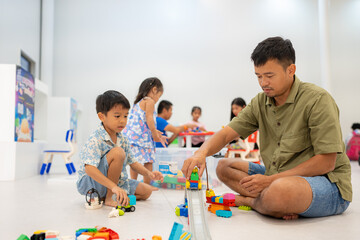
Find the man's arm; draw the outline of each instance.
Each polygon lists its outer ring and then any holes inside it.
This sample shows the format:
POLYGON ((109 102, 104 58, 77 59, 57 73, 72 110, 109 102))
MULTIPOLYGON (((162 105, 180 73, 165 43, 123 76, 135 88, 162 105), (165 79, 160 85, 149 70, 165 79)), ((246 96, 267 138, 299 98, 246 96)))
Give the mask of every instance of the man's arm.
POLYGON ((214 154, 221 150, 224 146, 236 137, 240 136, 237 132, 228 126, 226 127, 217 132, 207 140, 202 145, 199 150, 197 150, 193 156, 185 160, 183 166, 182 171, 187 178, 189 178, 194 167, 197 166, 199 167, 199 176, 202 176, 205 166, 206 157, 214 154))
POLYGON ((283 177, 294 176, 303 176, 305 177, 320 176, 332 171, 335 167, 337 153, 331 153, 327 154, 319 154, 312 157, 306 161, 293 168, 286 171, 269 176, 262 175, 258 174, 249 176, 244 178, 240 181, 241 186, 248 191, 252 193, 260 193, 264 189, 269 186, 272 182, 278 179, 283 177))

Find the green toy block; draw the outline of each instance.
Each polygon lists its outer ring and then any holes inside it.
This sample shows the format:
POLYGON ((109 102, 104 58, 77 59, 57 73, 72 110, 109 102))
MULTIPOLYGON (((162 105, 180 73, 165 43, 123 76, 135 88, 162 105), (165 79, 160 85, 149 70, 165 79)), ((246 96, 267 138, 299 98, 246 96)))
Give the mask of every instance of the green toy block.
POLYGON ((17 240, 30 240, 26 235, 22 234, 20 234, 22 235, 18 237, 17 240))

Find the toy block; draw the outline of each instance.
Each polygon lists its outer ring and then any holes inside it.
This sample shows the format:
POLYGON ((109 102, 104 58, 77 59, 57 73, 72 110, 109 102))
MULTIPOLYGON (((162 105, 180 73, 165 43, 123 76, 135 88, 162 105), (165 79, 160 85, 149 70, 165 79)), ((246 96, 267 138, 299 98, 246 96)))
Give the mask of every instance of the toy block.
POLYGON ((158 235, 154 235, 153 237, 152 235, 152 240, 162 240, 162 237, 158 235))
POLYGON ((169 240, 176 240, 180 239, 180 237, 182 233, 183 225, 179 223, 175 222, 174 222, 169 238, 169 240))
POLYGON ((107 232, 98 232, 96 233, 95 233, 94 237, 97 238, 102 237, 107 240, 109 240, 109 233, 107 232))
POLYGON ((134 195, 130 195, 128 196, 129 198, 129 205, 136 205, 136 197, 134 195))
POLYGON ((36 235, 36 233, 32 235, 30 239, 33 240, 44 240, 45 238, 45 232, 40 232, 42 233, 37 233, 36 235))
POLYGON ((184 231, 183 231, 180 237, 180 240, 190 240, 191 238, 191 233, 184 231))
POLYGON ((217 216, 226 218, 230 218, 232 216, 232 212, 231 211, 221 210, 217 210, 216 213, 217 216))
POLYGON ((16 239, 19 240, 30 240, 26 235, 22 234, 16 239))

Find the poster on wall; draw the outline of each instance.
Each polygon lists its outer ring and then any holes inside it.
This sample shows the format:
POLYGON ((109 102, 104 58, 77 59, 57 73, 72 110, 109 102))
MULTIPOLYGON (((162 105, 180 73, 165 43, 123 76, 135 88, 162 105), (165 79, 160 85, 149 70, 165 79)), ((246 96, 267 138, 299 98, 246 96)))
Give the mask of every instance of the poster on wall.
POLYGON ((77 122, 78 116, 77 103, 75 99, 71 98, 71 114, 70 125, 70 129, 73 129, 73 141, 76 142, 77 130, 77 122))
POLYGON ((21 68, 22 67, 17 66, 16 71, 15 101, 15 142, 33 142, 34 138, 34 111, 35 89, 35 83, 32 75, 28 72, 21 68))

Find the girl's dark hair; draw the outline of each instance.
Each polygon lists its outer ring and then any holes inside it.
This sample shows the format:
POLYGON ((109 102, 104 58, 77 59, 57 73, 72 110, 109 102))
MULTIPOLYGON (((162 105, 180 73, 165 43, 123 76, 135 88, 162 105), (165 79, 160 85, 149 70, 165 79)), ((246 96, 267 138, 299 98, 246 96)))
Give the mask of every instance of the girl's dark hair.
POLYGON ((141 84, 139 88, 139 90, 134 102, 134 104, 138 103, 142 98, 146 97, 153 87, 157 87, 158 90, 162 92, 163 92, 163 86, 161 82, 158 78, 154 77, 152 77, 144 80, 141 84))
MULTIPOLYGON (((236 105, 242 107, 246 106, 246 103, 244 99, 240 97, 237 97, 239 98, 235 98, 231 103, 231 106, 235 104, 236 105)), ((232 111, 232 108, 231 111, 231 115, 230 122, 235 116, 232 111)))
POLYGON ((351 129, 352 127, 352 130, 360 129, 360 123, 353 123, 351 129))
POLYGON ((120 105, 124 108, 126 109, 130 109, 130 104, 128 100, 124 95, 117 91, 112 90, 108 90, 102 94, 97 97, 96 102, 96 110, 98 114, 100 112, 106 115, 108 111, 110 111, 114 106, 119 104, 120 105))
POLYGON ((191 111, 191 115, 195 110, 199 110, 201 114, 202 110, 201 107, 197 106, 194 106, 191 111))

